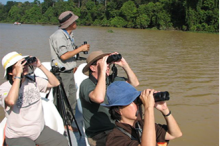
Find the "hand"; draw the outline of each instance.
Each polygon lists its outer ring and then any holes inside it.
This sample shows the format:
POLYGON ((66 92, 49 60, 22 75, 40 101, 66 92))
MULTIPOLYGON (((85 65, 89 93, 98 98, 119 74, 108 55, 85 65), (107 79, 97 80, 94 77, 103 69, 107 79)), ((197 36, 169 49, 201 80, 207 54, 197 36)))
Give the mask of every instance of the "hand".
MULTIPOLYGON (((165 101, 160 101, 162 102, 156 102, 155 104, 155 108, 160 111, 164 111, 164 110, 168 109, 167 105, 165 101)), ((154 91, 154 93, 161 92, 159 91, 154 91)))
POLYGON ((141 92, 140 99, 142 100, 143 106, 146 108, 144 109, 149 108, 154 108, 155 103, 153 95, 154 91, 154 89, 145 89, 145 90, 141 92))
POLYGON ((26 60, 25 62, 24 59, 19 60, 17 63, 16 63, 14 67, 16 71, 17 76, 20 77, 23 72, 24 65, 26 64, 26 60), (23 63, 21 62, 24 61, 23 63))
MULTIPOLYGON (((127 64, 128 66, 128 64, 124 58, 122 57, 123 58, 119 61, 115 62, 114 63, 122 67, 125 67, 127 64)), ((116 54, 120 54, 118 52, 114 52, 114 53, 109 54, 109 56, 116 54)))
POLYGON ((97 62, 98 70, 99 68, 99 73, 103 72, 106 73, 107 67, 107 63, 106 63, 108 56, 104 56, 103 58, 98 60, 97 62))
POLYGON ((119 61, 114 63, 116 64, 124 68, 125 68, 126 64, 127 66, 128 64, 124 58, 122 57, 123 58, 119 61))
POLYGON ((85 44, 80 47, 82 47, 81 50, 83 53, 85 51, 89 51, 90 45, 89 44, 85 44))
POLYGON ((155 104, 155 108, 160 111, 162 112, 168 109, 167 105, 165 101, 160 101, 162 102, 156 102, 155 104))
MULTIPOLYGON (((36 61, 29 65, 31 65, 35 67, 40 67, 42 65, 40 60, 36 57, 37 61, 36 61)), ((29 56, 32 57, 34 56, 29 56)))

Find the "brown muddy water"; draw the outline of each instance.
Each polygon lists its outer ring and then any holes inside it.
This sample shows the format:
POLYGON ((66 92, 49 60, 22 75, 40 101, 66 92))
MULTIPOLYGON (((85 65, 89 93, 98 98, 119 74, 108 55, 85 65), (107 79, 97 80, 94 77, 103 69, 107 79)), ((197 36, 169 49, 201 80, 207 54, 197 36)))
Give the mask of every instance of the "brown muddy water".
MULTIPOLYGON (((179 125, 183 133, 183 137, 171 141, 169 146, 215 146, 219 145, 219 34, 213 34, 173 31, 144 30, 117 28, 89 27, 83 27, 79 26, 74 32, 76 45, 81 45, 86 40, 91 46, 90 52, 97 50, 102 50, 105 52, 119 52, 127 61, 136 74, 140 82, 140 86, 136 88, 141 91, 147 88, 152 88, 156 90, 170 92, 170 99, 167 103, 179 125)), ((27 25, 0 24, 0 58, 12 51, 16 51, 25 55, 32 55, 37 57, 42 61, 50 61, 49 43, 48 39, 51 34, 57 30, 58 26, 27 25)), ((159 111, 155 111, 156 119, 156 123, 166 123, 159 111)), ((4 83, 3 75, 4 71, 3 67, 0 67, 0 83, 4 83)), ((2 109, 0 111, 0 120, 4 118, 4 113, 2 109)), ((119 68, 119 76, 124 76, 123 70, 119 68)), ((86 57, 83 53, 79 55, 86 57)), ((85 62, 81 60, 78 64, 85 62)))

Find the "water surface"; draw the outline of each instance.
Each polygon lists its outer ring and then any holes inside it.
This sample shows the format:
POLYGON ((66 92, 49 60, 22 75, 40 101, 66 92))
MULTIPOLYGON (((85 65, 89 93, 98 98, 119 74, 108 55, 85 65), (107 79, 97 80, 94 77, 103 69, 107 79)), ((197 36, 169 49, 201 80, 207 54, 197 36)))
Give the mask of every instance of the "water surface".
MULTIPOLYGON (((167 102, 171 111, 183 132, 183 137, 170 142, 170 146, 217 146, 219 143, 219 85, 219 34, 192 33, 188 32, 172 31, 145 30, 117 28, 91 27, 78 27, 74 32, 76 44, 81 45, 86 40, 91 46, 90 52, 98 50, 102 50, 105 52, 119 52, 127 61, 136 74, 140 82, 140 86, 136 88, 141 91, 147 88, 152 88, 161 91, 169 91, 171 100, 167 102), (112 29, 113 33, 107 32, 112 29)), ((57 30, 58 26, 26 25, 0 24, 0 58, 12 51, 16 51, 25 55, 29 54, 37 57, 42 61, 50 61, 49 37, 53 32, 57 30)), ((155 110, 156 122, 161 123, 165 123, 162 114, 155 110)), ((125 75, 122 69, 119 69, 119 76, 125 75)), ((0 76, 3 76, 4 71, 2 66, 0 72, 0 76)), ((1 109, 0 114, 1 120, 4 116, 4 113, 1 109)), ((0 83, 4 82, 3 78, 0 78, 0 83)), ((86 57, 83 53, 79 55, 86 57)), ((77 63, 82 63, 82 61, 77 63)))

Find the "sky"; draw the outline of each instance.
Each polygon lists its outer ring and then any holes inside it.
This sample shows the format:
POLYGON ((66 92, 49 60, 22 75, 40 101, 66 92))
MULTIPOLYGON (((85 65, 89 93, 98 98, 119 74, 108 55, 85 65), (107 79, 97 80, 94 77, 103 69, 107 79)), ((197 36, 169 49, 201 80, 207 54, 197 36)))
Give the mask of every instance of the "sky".
MULTIPOLYGON (((34 2, 34 0, 0 0, 0 2, 4 5, 8 2, 6 1, 11 1, 22 2, 23 3, 27 1, 32 2, 34 2)), ((44 0, 40 0, 40 3, 44 2, 44 0)))

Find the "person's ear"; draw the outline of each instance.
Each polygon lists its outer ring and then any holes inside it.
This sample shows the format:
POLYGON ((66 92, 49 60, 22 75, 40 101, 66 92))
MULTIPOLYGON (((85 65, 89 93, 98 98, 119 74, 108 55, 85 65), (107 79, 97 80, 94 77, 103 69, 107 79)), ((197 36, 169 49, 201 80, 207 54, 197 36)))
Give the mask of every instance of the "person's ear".
POLYGON ((12 71, 13 72, 11 69, 7 71, 8 76, 9 75, 13 75, 12 71))
POLYGON ((94 72, 96 68, 95 67, 94 65, 91 65, 90 68, 92 72, 94 72))
POLYGON ((119 106, 118 108, 115 108, 115 112, 119 114, 120 116, 121 114, 119 106))

